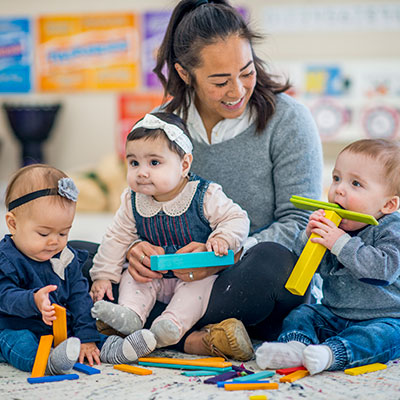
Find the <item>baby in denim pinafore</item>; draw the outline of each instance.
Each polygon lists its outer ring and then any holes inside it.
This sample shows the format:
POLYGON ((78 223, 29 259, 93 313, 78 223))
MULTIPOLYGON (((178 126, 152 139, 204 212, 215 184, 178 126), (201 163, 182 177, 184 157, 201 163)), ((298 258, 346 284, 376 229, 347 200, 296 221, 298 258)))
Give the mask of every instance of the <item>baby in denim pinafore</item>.
POLYGON ((149 270, 151 255, 174 253, 180 249, 182 253, 197 251, 214 251, 216 255, 225 255, 230 248, 237 254, 249 232, 249 221, 246 212, 225 195, 221 186, 201 178, 189 172, 192 160, 192 145, 184 123, 176 114, 162 113, 148 114, 134 126, 127 139, 126 156, 128 163, 128 187, 121 196, 121 205, 103 238, 90 273, 93 283, 90 293, 95 303, 91 314, 125 335, 141 330, 149 352, 156 348, 176 344, 183 336, 205 313, 214 281, 220 268, 209 269, 206 276, 200 269, 195 271, 182 269, 163 274, 149 270), (123 271, 127 251, 139 241, 146 242, 146 254, 141 255, 137 266, 123 271), (149 331, 142 329, 157 299, 168 304, 165 310, 152 324, 149 331), (112 300, 111 283, 120 283, 118 305, 102 300, 106 294, 112 300))

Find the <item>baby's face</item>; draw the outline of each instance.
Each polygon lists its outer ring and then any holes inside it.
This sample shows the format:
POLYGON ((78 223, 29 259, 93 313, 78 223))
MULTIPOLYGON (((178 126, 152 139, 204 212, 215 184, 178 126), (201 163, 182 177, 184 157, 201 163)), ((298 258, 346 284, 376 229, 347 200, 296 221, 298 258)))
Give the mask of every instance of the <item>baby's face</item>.
POLYGON ((41 197, 27 204, 29 208, 20 213, 15 213, 15 229, 11 232, 13 240, 17 248, 24 254, 30 258, 37 261, 47 261, 66 247, 69 233, 75 215, 76 203, 62 203, 48 197, 41 197))
POLYGON ((182 160, 178 154, 169 149, 167 139, 161 137, 154 140, 144 139, 145 138, 127 142, 126 147, 126 153, 128 165, 127 178, 128 183, 131 189, 138 193, 152 196, 158 201, 168 201, 174 198, 180 191, 187 167, 186 157, 182 160))
MULTIPOLYGON (((383 166, 376 160, 363 154, 356 154, 349 151, 345 151, 338 156, 332 175, 332 182, 329 190, 328 197, 330 202, 339 204, 342 208, 374 216, 377 219, 383 216, 382 210, 388 200, 392 197, 388 192, 388 186, 385 178, 383 166)), ((343 230, 351 231, 360 229, 366 225, 358 222, 343 219, 340 226, 343 230)))

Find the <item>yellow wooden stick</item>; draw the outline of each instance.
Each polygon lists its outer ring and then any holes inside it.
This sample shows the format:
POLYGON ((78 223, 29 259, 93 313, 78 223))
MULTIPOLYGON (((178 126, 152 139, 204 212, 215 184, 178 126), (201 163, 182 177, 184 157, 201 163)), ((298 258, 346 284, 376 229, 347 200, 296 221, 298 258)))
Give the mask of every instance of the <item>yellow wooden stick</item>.
POLYGON ((299 370, 284 376, 280 378, 280 382, 293 382, 304 377, 309 375, 309 371, 307 370, 299 370))
POLYGON ((54 346, 55 347, 62 342, 67 339, 67 329, 66 314, 66 310, 65 308, 54 303, 52 305, 54 306, 56 313, 56 319, 53 323, 54 346))
POLYGON ((114 365, 114 369, 120 370, 121 371, 131 373, 138 375, 148 375, 152 374, 152 371, 151 370, 139 367, 133 366, 126 364, 116 364, 118 365, 114 365))
POLYGON ((353 376, 362 374, 376 371, 386 369, 387 365, 380 363, 373 363, 375 364, 370 364, 358 367, 351 368, 347 369, 344 370, 345 374, 351 375, 353 376))
POLYGON ((53 341, 53 335, 45 335, 41 336, 39 344, 34 363, 32 371, 31 377, 35 378, 38 377, 43 377, 45 373, 46 368, 48 359, 53 341))
MULTIPOLYGON (((303 296, 309 285, 313 276, 317 269, 325 253, 326 249, 322 244, 314 243, 310 239, 320 236, 313 233, 310 237, 299 258, 285 286, 285 288, 293 294, 303 296)), ((325 217, 333 222, 338 226, 342 218, 333 211, 325 211, 325 217)))
POLYGON ((228 362, 214 361, 209 361, 194 359, 185 359, 161 357, 162 358, 152 357, 138 358, 138 362, 148 362, 162 364, 188 365, 194 366, 211 367, 222 368, 231 367, 232 363, 228 362))

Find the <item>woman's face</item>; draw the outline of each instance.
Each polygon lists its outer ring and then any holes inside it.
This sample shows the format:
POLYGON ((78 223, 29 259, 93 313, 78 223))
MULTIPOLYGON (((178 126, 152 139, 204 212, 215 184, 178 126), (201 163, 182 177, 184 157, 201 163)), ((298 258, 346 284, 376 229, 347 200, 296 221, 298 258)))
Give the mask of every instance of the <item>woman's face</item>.
POLYGON ((224 40, 220 40, 213 44, 204 47, 200 53, 200 57, 201 61, 200 66, 194 69, 195 104, 206 127, 211 128, 222 119, 229 119, 239 117, 244 111, 253 92, 256 82, 256 72, 254 64, 251 46, 248 40, 242 38, 237 35, 233 35, 224 40))

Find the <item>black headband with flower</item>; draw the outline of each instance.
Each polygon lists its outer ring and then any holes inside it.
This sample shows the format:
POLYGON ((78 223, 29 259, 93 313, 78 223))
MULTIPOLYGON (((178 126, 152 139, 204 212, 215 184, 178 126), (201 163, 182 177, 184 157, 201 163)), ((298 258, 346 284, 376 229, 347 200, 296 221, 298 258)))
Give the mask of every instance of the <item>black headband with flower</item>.
POLYGON ((26 203, 38 198, 46 196, 59 195, 68 199, 72 201, 76 202, 78 197, 79 191, 71 178, 61 178, 58 182, 58 188, 49 188, 36 191, 29 193, 18 198, 9 203, 8 208, 8 212, 26 203))

